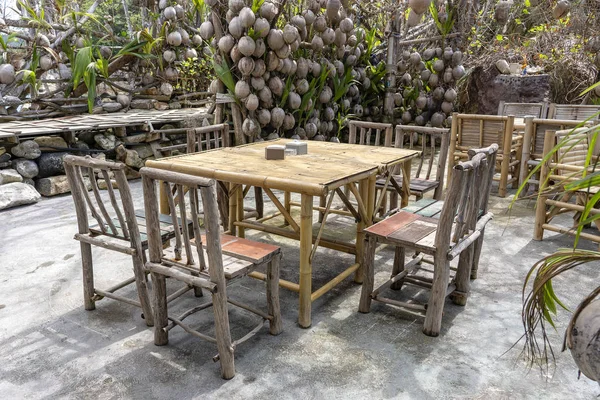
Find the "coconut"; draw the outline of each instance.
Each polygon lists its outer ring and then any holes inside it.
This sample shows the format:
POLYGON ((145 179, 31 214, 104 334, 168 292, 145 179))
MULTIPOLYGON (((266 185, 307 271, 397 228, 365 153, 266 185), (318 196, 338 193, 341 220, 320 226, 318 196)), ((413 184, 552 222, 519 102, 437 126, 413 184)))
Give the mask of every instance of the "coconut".
POLYGON ((439 58, 441 58, 443 55, 443 50, 439 47, 435 49, 435 56, 439 58))
POLYGON ((571 6, 570 2, 566 0, 562 0, 558 1, 552 12, 554 18, 559 19, 565 17, 569 11, 571 6))
POLYGON ((346 43, 347 45, 352 47, 356 46, 357 42, 357 39, 355 35, 351 35, 347 37, 347 41, 346 43))
POLYGON ((315 20, 313 24, 314 29, 318 32, 322 32, 326 30, 324 29, 327 29, 327 22, 324 16, 323 15, 319 15, 315 20))
POLYGON ((110 58, 112 55, 112 50, 110 47, 106 46, 101 46, 100 48, 100 52, 101 56, 105 59, 110 59, 110 58))
POLYGON ((431 71, 430 71, 426 69, 422 71, 421 72, 420 77, 423 82, 427 82, 428 80, 431 75, 431 71))
POLYGON ((228 3, 228 7, 231 11, 235 13, 239 13, 245 5, 244 2, 244 0, 229 0, 228 3))
POLYGON ((442 60, 439 59, 434 61, 433 66, 432 66, 434 71, 439 72, 437 73, 444 71, 445 67, 443 60, 442 60))
POLYGON ((253 27, 253 26, 255 22, 255 16, 252 10, 248 7, 244 7, 239 13, 239 18, 241 22, 243 28, 248 28, 253 27))
POLYGON ((174 81, 177 80, 178 76, 178 72, 175 68, 169 67, 165 69, 165 73, 164 74, 166 79, 170 81, 174 81))
POLYGON ((339 28, 342 32, 347 34, 351 32, 354 26, 352 20, 349 18, 345 18, 341 20, 339 24, 339 28))
POLYGON ((329 45, 333 43, 335 39, 335 32, 334 30, 330 28, 326 28, 321 34, 321 38, 323 39, 324 45, 328 46, 329 45))
POLYGON ((179 19, 183 19, 185 16, 185 11, 183 7, 179 4, 178 4, 174 6, 174 7, 176 14, 176 18, 179 19))
POLYGON ((81 48, 85 47, 86 43, 84 38, 82 37, 77 37, 75 40, 75 45, 77 48, 81 48))
POLYGON ((159 9, 161 10, 165 9, 168 5, 168 0, 160 0, 159 3, 159 9))
POLYGON ((335 30, 334 37, 334 41, 333 41, 336 46, 342 48, 345 44, 347 39, 346 37, 346 33, 342 32, 340 28, 339 28, 335 30))
POLYGON ((315 77, 320 75, 321 71, 321 64, 320 64, 317 62, 313 62, 312 65, 311 71, 312 73, 315 77))
POLYGON ((324 104, 328 103, 331 99, 333 94, 332 93, 332 89, 327 86, 325 86, 323 90, 321 92, 319 96, 319 99, 320 103, 324 104))
POLYGON ((275 51, 276 55, 281 59, 284 59, 291 55, 291 49, 290 45, 286 44, 279 49, 275 51))
POLYGON ((431 1, 432 0, 409 0, 409 6, 414 12, 418 14, 422 14, 426 12, 429 8, 431 1))
POLYGON ((456 80, 458 80, 464 76, 466 72, 465 71, 464 67, 461 65, 457 65, 459 66, 454 67, 452 71, 453 78, 456 80))
POLYGON ((425 118, 423 114, 421 114, 415 117, 415 124, 418 126, 424 126, 426 122, 425 118))
POLYGON ((265 126, 270 123, 271 118, 271 114, 269 110, 264 109, 260 109, 256 114, 257 119, 260 125, 264 127, 265 126))
POLYGON ((442 111, 446 114, 450 114, 453 110, 453 104, 450 102, 444 101, 443 103, 442 101, 441 107, 442 111))
MULTIPOLYGON (((145 86, 147 86, 154 82, 154 78, 152 74, 148 73, 147 73, 143 75, 142 80, 142 84, 145 86)), ((59 66, 60 68, 60 65, 59 66)))
POLYGON ((248 117, 244 121, 242 125, 242 130, 245 135, 248 136, 252 137, 257 135, 260 134, 260 127, 259 122, 252 118, 248 117))
POLYGON ((276 29, 271 29, 267 37, 267 43, 270 48, 275 51, 278 50, 283 47, 285 43, 282 30, 276 29))
POLYGON ((160 93, 166 96, 171 96, 173 92, 174 88, 173 87, 170 83, 166 82, 163 82, 160 87, 160 93))
POLYGON ((177 46, 181 45, 182 41, 182 37, 180 33, 177 31, 172 31, 167 37, 167 42, 169 45, 177 47, 177 46))
POLYGON ((326 121, 331 121, 335 118, 335 114, 333 109, 330 107, 326 107, 323 111, 323 119, 326 121))
POLYGON ((447 67, 443 75, 444 84, 445 83, 451 83, 453 80, 453 76, 452 69, 451 67, 447 67))
POLYGON ((313 51, 318 52, 322 51, 324 46, 324 42, 322 38, 320 36, 316 35, 315 35, 312 40, 311 44, 313 51))
POLYGON ((451 47, 446 47, 443 53, 443 59, 447 62, 452 60, 453 55, 453 51, 451 47))
POLYGON ((297 94, 298 92, 301 96, 302 95, 309 91, 310 86, 308 81, 305 79, 300 79, 295 83, 297 94))
POLYGON ((433 49, 426 49, 423 53, 423 54, 422 58, 426 61, 428 61, 432 59, 435 55, 435 50, 433 49))
POLYGON ((231 21, 228 26, 228 29, 231 34, 235 39, 239 39, 242 36, 244 29, 242 25, 241 21, 239 17, 233 17, 231 21))
POLYGON ((301 104, 301 96, 294 92, 289 92, 288 97, 288 104, 290 108, 290 109, 295 110, 299 108, 301 104))
POLYGON ((334 64, 328 61, 327 60, 327 65, 328 77, 330 78, 334 78, 337 74, 337 70, 334 64))
POLYGON ((250 87, 247 82, 243 80, 240 80, 236 83, 235 88, 235 92, 234 90, 235 96, 239 99, 245 99, 250 93, 250 87))
POLYGON ((268 86, 272 93, 277 96, 281 96, 283 93, 284 88, 284 84, 280 77, 276 77, 278 76, 274 76, 270 78, 268 82, 268 86))
POLYGON ((452 88, 449 89, 445 91, 444 97, 445 101, 446 101, 451 103, 455 101, 457 97, 457 92, 452 88))
POLYGON ((167 7, 163 10, 163 14, 164 18, 168 20, 172 20, 176 19, 176 11, 174 7, 170 6, 168 7, 167 7))
POLYGON ((208 91, 213 94, 216 94, 218 91, 219 93, 220 85, 220 81, 216 79, 214 80, 212 80, 209 86, 208 91))
POLYGON ((257 96, 254 94, 249 94, 245 101, 246 110, 253 111, 257 109, 259 104, 259 100, 257 96))
POLYGON ((270 21, 278 14, 278 9, 276 5, 270 2, 265 1, 261 6, 259 12, 260 16, 270 21))
POLYGON ((288 24, 286 24, 283 30, 283 37, 284 41, 288 44, 290 44, 296 40, 299 36, 299 34, 298 30, 295 26, 288 24))
POLYGON ((211 22, 210 21, 206 21, 201 24, 199 29, 199 33, 202 39, 207 40, 208 40, 213 37, 214 33, 214 28, 211 22))
POLYGON ((412 116, 411 112, 407 110, 403 112, 401 118, 403 123, 406 124, 410 123, 412 120, 412 116))
POLYGON ((405 60, 400 60, 396 65, 398 72, 403 73, 407 71, 408 69, 408 65, 405 60))
POLYGON ((254 41, 251 37, 247 36, 243 36, 239 41, 238 44, 238 48, 241 53, 245 56, 252 56, 256 48, 256 45, 254 41))
POLYGON ((242 58, 242 55, 237 45, 238 44, 234 45, 230 53, 230 56, 233 62, 236 63, 242 58))
POLYGON ((337 75, 343 75, 344 73, 345 68, 343 63, 341 61, 337 60, 335 60, 333 64, 337 75))
POLYGON ((304 17, 300 15, 296 15, 291 18, 291 23, 300 31, 306 28, 306 22, 304 17))
POLYGON ((170 50, 165 50, 163 53, 163 59, 168 63, 172 63, 176 58, 176 54, 174 51, 170 50))
POLYGON ((422 19, 422 14, 417 14, 414 10, 410 10, 407 22, 408 27, 413 27, 418 26, 422 19))
POLYGON ((47 55, 44 55, 40 57, 39 61, 39 65, 42 70, 46 71, 52 68, 52 67, 54 63, 51 57, 47 55))
POLYGON ((421 61, 421 55, 417 52, 413 52, 410 56, 410 63, 414 66, 418 66, 421 61))
POLYGON ((595 300, 583 307, 579 313, 575 313, 576 317, 566 336, 566 347, 568 347, 575 362, 581 372, 588 378, 596 381, 600 381, 600 337, 598 333, 600 330, 600 300, 595 300))
POLYGON ((255 62, 253 58, 249 57, 244 57, 239 60, 238 65, 238 69, 242 74, 242 75, 246 77, 253 73, 255 66, 255 62))
POLYGON ((457 50, 453 52, 452 57, 452 66, 455 67, 456 67, 462 64, 463 55, 461 51, 459 50, 457 50))
POLYGON ((255 60, 254 61, 254 66, 252 72, 251 71, 252 76, 257 78, 263 76, 266 71, 266 65, 263 59, 257 59, 255 60))
POLYGON ((276 129, 280 128, 282 126, 284 118, 285 118, 285 111, 278 107, 276 107, 271 110, 271 122, 270 120, 271 126, 272 126, 276 129))
POLYGON ((437 112, 433 114, 430 121, 432 127, 442 127, 446 117, 443 113, 442 113, 437 112))
POLYGON ((255 34, 258 34, 261 38, 265 38, 269 34, 270 28, 269 22, 264 18, 257 18, 254 23, 253 29, 254 29, 255 34))
POLYGON ((251 80, 251 84, 252 88, 258 91, 265 87, 265 80, 261 77, 252 77, 251 80))
POLYGON ((358 60, 356 56, 355 55, 351 55, 347 57, 346 62, 345 64, 348 66, 354 66, 357 62, 358 60))
POLYGON ((289 113, 287 113, 284 118, 282 128, 287 131, 293 129, 295 125, 295 119, 293 115, 289 113))
POLYGON ((304 78, 307 76, 309 68, 309 64, 307 60, 304 58, 300 57, 297 62, 297 66, 296 75, 299 78, 304 78))
POLYGON ((67 65, 60 63, 58 66, 59 75, 61 79, 71 79, 72 75, 72 71, 71 70, 67 65))
POLYGON ((221 37, 218 42, 218 48, 225 53, 229 53, 231 51, 235 44, 235 40, 232 36, 228 34, 221 37))
POLYGON ((412 81, 412 79, 411 75, 407 72, 401 78, 401 83, 406 86, 410 85, 412 81))
POLYGON ((190 45, 191 41, 189 35, 186 30, 182 29, 178 29, 178 31, 180 34, 182 38, 182 44, 187 46, 190 45))
POLYGON ((308 122, 304 127, 304 129, 305 133, 308 138, 313 138, 317 133, 317 127, 314 123, 310 122, 308 122))
POLYGON ((415 103, 416 107, 421 110, 425 109, 427 105, 427 97, 423 95, 421 95, 416 99, 415 103))
POLYGON ((259 90, 257 94, 260 100, 264 102, 272 101, 272 97, 273 97, 272 93, 268 86, 264 86, 263 88, 259 90))
POLYGON ((202 44, 203 42, 202 37, 198 34, 194 34, 192 38, 192 43, 197 46, 203 45, 202 44))
POLYGON ((441 87, 437 87, 433 92, 433 99, 437 101, 442 101, 444 98, 445 92, 443 88, 441 87))

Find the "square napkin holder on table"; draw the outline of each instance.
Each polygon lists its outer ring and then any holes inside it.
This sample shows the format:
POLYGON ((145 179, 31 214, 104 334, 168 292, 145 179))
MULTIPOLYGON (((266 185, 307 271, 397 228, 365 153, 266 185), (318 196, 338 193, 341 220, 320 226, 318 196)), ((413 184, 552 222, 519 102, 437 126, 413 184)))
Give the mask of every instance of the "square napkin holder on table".
POLYGON ((292 149, 296 150, 296 155, 304 155, 308 153, 307 144, 306 142, 296 141, 285 144, 287 149, 292 149))
POLYGON ((281 160, 285 159, 285 148, 287 148, 283 145, 270 145, 265 148, 265 158, 268 160, 281 160))

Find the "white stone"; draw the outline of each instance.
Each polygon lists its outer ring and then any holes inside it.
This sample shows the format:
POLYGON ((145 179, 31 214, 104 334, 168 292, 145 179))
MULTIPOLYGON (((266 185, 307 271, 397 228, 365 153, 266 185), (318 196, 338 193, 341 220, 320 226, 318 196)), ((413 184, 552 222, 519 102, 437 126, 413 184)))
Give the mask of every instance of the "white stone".
POLYGON ((25 183, 17 182, 13 182, 0 186, 0 210, 22 205, 34 203, 38 202, 42 196, 31 186, 25 183))

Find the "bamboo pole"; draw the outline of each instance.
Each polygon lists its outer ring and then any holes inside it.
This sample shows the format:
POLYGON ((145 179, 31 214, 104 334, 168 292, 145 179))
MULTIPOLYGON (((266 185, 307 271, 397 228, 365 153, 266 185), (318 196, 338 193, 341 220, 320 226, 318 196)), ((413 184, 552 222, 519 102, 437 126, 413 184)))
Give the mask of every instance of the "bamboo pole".
POLYGON ((299 325, 304 328, 311 327, 311 301, 312 279, 312 267, 310 259, 312 240, 313 196, 302 194, 301 199, 300 243, 300 275, 299 284, 300 288, 299 297, 299 325))

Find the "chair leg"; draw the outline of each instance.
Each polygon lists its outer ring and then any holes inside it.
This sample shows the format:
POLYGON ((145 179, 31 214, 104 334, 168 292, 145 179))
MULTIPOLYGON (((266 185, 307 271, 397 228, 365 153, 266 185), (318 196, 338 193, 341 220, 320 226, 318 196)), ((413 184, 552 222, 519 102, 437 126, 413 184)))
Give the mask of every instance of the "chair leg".
POLYGON ((151 273, 153 288, 153 296, 154 304, 153 302, 154 322, 154 344, 160 346, 168 344, 168 331, 164 329, 168 324, 168 318, 166 282, 166 277, 162 275, 154 273, 151 273))
POLYGON ((153 326, 154 324, 153 312, 149 295, 148 290, 147 276, 144 270, 144 265, 143 263, 144 255, 132 255, 133 262, 136 286, 144 318, 147 326, 153 326))
POLYGON ((363 265, 363 279, 360 302, 359 305, 359 312, 364 313, 369 313, 372 299, 371 296, 374 286, 374 262, 376 246, 376 238, 370 235, 367 235, 363 252, 363 257, 362 261, 363 265))
POLYGON ((389 211, 396 209, 399 207, 399 195, 397 191, 395 190, 390 193, 390 198, 389 211))
POLYGON ((434 258, 434 274, 432 288, 430 293, 423 330, 424 334, 435 337, 439 335, 441 328, 442 317, 449 278, 449 261, 446 259, 445 254, 436 254, 434 258))
POLYGON ((266 290, 267 294, 268 314, 274 318, 270 322, 270 333, 273 335, 279 335, 282 331, 282 323, 279 296, 279 267, 281 256, 281 254, 277 254, 272 259, 267 266, 266 290))
POLYGON ((453 303, 462 306, 466 305, 470 290, 470 282, 471 268, 473 259, 474 247, 470 246, 460 254, 457 271, 455 277, 456 290, 451 296, 453 303))
POLYGON ((255 203, 257 214, 257 219, 263 218, 264 214, 264 205, 263 192, 261 187, 254 187, 255 199, 255 203))
POLYGON ((215 333, 221 368, 221 375, 223 379, 232 379, 235 375, 234 350, 233 349, 229 324, 226 292, 217 292, 212 294, 214 318, 215 318, 215 333))
POLYGON ((227 230, 229 221, 229 198, 228 191, 221 187, 221 185, 217 185, 217 196, 218 208, 221 215, 221 223, 224 229, 227 230))
POLYGON ((94 288, 93 267, 92 252, 91 245, 87 243, 80 242, 81 255, 82 261, 83 289, 84 301, 84 306, 86 310, 95 310, 95 302, 93 299, 95 293, 94 288))
MULTIPOLYGON (((395 252, 392 273, 392 278, 397 275, 404 270, 405 262, 405 248, 401 247, 396 247, 395 252)), ((403 284, 402 280, 393 283, 390 287, 393 290, 400 290, 403 284)))
POLYGON ((381 205, 379 209, 379 216, 383 218, 384 214, 385 216, 387 206, 389 193, 386 190, 386 193, 381 193, 380 196, 384 196, 381 202, 381 205))
POLYGON ((481 230, 480 237, 474 242, 473 247, 473 254, 471 271, 470 276, 472 280, 477 279, 479 262, 480 257, 484 238, 485 228, 481 230))

